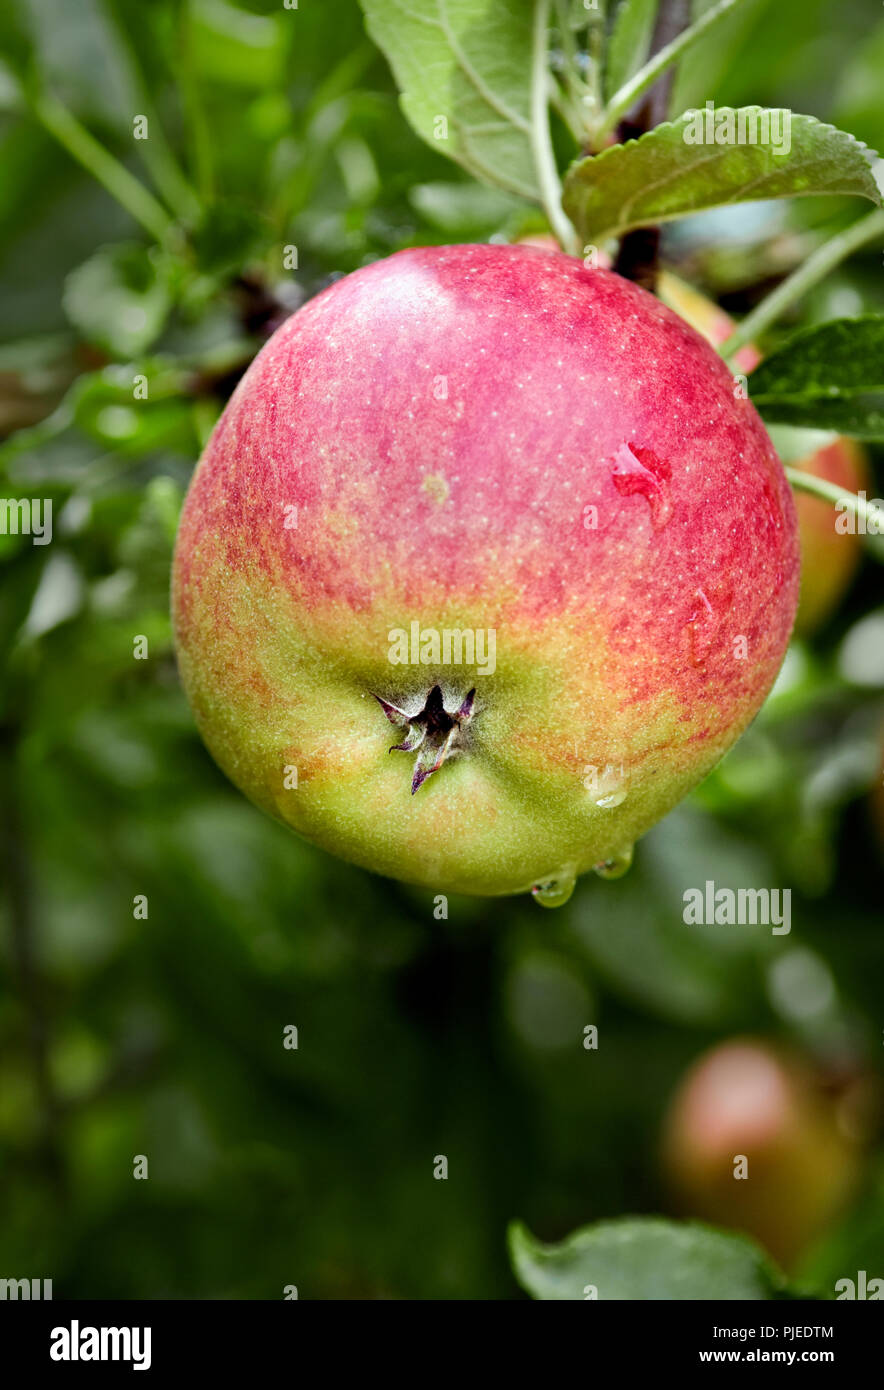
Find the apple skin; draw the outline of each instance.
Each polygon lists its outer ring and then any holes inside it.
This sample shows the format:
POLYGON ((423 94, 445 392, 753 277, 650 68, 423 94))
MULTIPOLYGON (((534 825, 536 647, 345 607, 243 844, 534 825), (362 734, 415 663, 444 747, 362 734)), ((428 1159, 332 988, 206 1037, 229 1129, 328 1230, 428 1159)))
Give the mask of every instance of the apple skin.
MULTIPOLYGON (((669 271, 663 270, 658 274, 657 293, 662 301, 682 317, 716 347, 725 342, 735 328, 735 324, 726 311, 695 288, 669 271)), ((744 374, 750 373, 762 360, 759 350, 751 343, 743 346, 734 356, 734 364, 744 374)))
POLYGON ((690 1068, 674 1095, 664 1119, 662 1149, 664 1173, 680 1213, 749 1233, 788 1268, 840 1212, 854 1189, 861 1165, 861 1147, 839 1125, 836 1101, 823 1090, 807 1062, 759 1039, 737 1038, 711 1048, 690 1068), (748 1160, 748 1178, 735 1179, 735 1158, 740 1154, 748 1160))
MULTIPOLYGON (((861 558, 862 540, 857 534, 839 533, 834 529, 838 514, 830 503, 801 492, 796 497, 801 559, 800 595, 794 633, 805 637, 818 629, 835 609, 850 585, 861 558)), ((870 486, 870 467, 866 450, 854 440, 834 433, 775 426, 769 431, 782 462, 855 493, 870 486)), ((736 326, 727 313, 693 287, 666 270, 658 276, 658 296, 715 346, 724 342, 736 326)), ((749 374, 761 361, 761 355, 751 343, 740 349, 733 360, 741 372, 749 374)))
POLYGON ((404 250, 337 281, 293 315, 264 347, 239 385, 204 451, 183 510, 174 563, 173 614, 180 669, 202 736, 221 767, 253 801, 314 844, 372 870, 444 892, 507 895, 617 858, 705 775, 753 718, 777 675, 792 627, 798 591, 798 545, 791 489, 752 404, 735 394, 730 373, 704 339, 652 296, 612 273, 532 246, 457 245, 404 250), (475 687, 475 704, 460 751, 411 796, 412 760, 390 749, 393 732, 376 698, 415 711, 438 683, 450 711, 475 687), (390 664, 390 632, 420 628, 496 631, 496 668, 390 664), (589 768, 616 769, 618 794, 601 796, 589 768), (298 767, 297 788, 285 788, 286 768, 298 767), (734 657, 737 638, 746 637, 747 659, 734 657))

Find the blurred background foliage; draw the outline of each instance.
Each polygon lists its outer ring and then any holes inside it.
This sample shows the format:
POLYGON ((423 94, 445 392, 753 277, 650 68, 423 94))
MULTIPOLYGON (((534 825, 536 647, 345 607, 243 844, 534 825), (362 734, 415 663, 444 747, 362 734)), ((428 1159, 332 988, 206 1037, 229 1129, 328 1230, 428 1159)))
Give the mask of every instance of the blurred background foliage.
MULTIPOLYGON (((550 1241, 587 1222, 634 1212, 692 1213, 691 1195, 674 1197, 660 1154, 660 1126, 686 1071, 710 1046, 747 1033, 800 1053, 841 1135, 851 1191, 821 1230, 809 1216, 792 1269, 826 1289, 860 1269, 884 1276, 881 879, 884 632, 879 568, 868 554, 833 612, 791 650, 779 684, 756 724, 701 789, 640 844, 633 873, 618 883, 584 880, 566 909, 542 913, 531 901, 451 901, 448 920, 434 921, 432 897, 331 860, 262 817, 222 778, 198 740, 174 670, 167 581, 179 505, 199 451, 235 382, 269 331, 330 279, 406 245, 542 232, 542 219, 516 198, 475 186, 411 132, 354 0, 284 8, 278 0, 20 0, 2 9, 0 81, 0 495, 53 500, 53 544, 0 535, 0 927, 0 1274, 54 1279, 56 1296, 278 1298, 288 1283, 308 1297, 517 1297, 503 1236, 513 1216, 550 1241), (720 886, 791 886, 793 931, 683 926, 681 892, 710 878, 720 886), (124 171, 152 193, 127 212, 124 171), (432 1180, 434 1155, 448 1155, 449 1181, 432 1180), (149 1181, 132 1180, 136 1154, 149 1156, 149 1181), (600 1028, 598 1051, 583 1049, 586 1024, 600 1028), (135 637, 148 637, 149 660, 133 659, 135 637), (282 1047, 287 1024, 298 1026, 298 1050, 282 1047), (148 139, 132 138, 137 116, 147 117, 148 139), (143 893, 149 918, 132 916, 143 893)), ((683 65, 677 102, 786 105, 835 122, 884 149, 884 19, 864 1, 756 0, 683 65)), ((841 205, 813 199, 697 217, 666 232, 666 262, 741 313, 839 222, 841 205)), ((843 265, 783 327, 883 305, 879 250, 843 265)))

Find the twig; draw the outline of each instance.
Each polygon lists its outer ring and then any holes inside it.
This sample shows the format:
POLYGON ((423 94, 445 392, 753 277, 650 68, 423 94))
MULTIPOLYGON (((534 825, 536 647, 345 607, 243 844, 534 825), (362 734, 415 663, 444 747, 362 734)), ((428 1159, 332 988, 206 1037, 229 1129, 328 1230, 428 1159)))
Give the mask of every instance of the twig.
POLYGON ((843 489, 833 483, 789 466, 785 466, 784 471, 791 485, 796 489, 837 505, 865 521, 867 534, 884 534, 884 509, 875 503, 843 489), (868 522, 873 522, 874 529, 869 528, 868 522))
POLYGON ((884 235, 884 209, 877 209, 826 242, 811 254, 806 261, 753 309, 719 348, 719 352, 727 359, 732 359, 738 350, 761 334, 835 266, 867 242, 884 235))
POLYGON ((605 111, 602 122, 596 133, 596 142, 612 131, 631 109, 638 97, 655 84, 660 76, 672 65, 699 39, 704 36, 722 19, 745 0, 719 0, 718 4, 653 55, 645 65, 614 94, 605 111))
POLYGON ((552 145, 548 111, 549 92, 548 48, 549 0, 535 0, 531 84, 531 143, 543 207, 553 232, 564 250, 577 255, 579 245, 576 231, 562 209, 562 190, 552 145))
MULTIPOLYGON (((616 272, 653 292, 656 286, 660 237, 659 228, 653 226, 634 229, 622 238, 615 264, 616 272)), ((640 109, 633 116, 621 122, 618 132, 621 141, 637 138, 666 119, 675 72, 671 66, 652 87, 640 109)), ((657 16, 651 42, 651 54, 664 50, 672 43, 689 19, 689 0, 663 0, 657 16)))

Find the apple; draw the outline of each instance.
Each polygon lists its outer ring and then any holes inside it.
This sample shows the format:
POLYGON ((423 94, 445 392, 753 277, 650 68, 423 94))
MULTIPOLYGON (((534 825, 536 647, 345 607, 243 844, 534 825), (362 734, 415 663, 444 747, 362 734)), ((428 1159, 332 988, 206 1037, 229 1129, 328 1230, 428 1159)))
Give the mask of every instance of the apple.
POLYGON ((221 767, 252 800, 311 842, 369 869, 443 892, 501 895, 533 890, 549 906, 565 901, 577 874, 593 867, 611 875, 627 864, 632 844, 708 772, 755 715, 777 675, 792 627, 798 591, 798 545, 792 493, 761 421, 709 344, 658 300, 615 274, 536 247, 483 244, 407 249, 341 279, 305 305, 274 334, 240 382, 205 450, 185 502, 174 560, 173 611, 180 670, 202 735, 221 767))
MULTIPOLYGON (((801 557, 800 597, 795 629, 797 635, 805 636, 818 629, 836 608, 851 583, 861 558, 862 540, 856 533, 835 531, 838 515, 831 503, 799 492, 796 497, 801 557)), ((782 462, 854 493, 870 486, 869 457, 860 443, 835 433, 776 426, 768 429, 782 462)), ((734 323, 723 309, 669 271, 662 271, 658 279, 658 295, 716 347, 725 341, 734 328, 734 323)), ((733 362, 747 376, 761 360, 761 355, 751 343, 738 351, 733 362)))
MULTIPOLYGON (((667 270, 661 270, 657 280, 657 295, 716 347, 724 343, 734 330, 735 324, 726 311, 694 287, 667 270)), ((735 354, 734 363, 744 375, 750 372, 761 362, 761 354, 753 344, 746 344, 735 354)))
MULTIPOLYGON (((806 636, 817 630, 837 608, 853 579, 862 557, 862 537, 854 531, 843 529, 844 514, 827 501, 799 491, 795 497, 801 553, 801 573, 798 610, 795 629, 797 635, 806 636), (835 529, 841 517, 842 529, 835 529)), ((829 432, 774 426, 770 432, 783 462, 853 493, 870 488, 871 478, 867 452, 857 441, 829 432)))
POLYGON ((689 1069, 672 1099, 664 1119, 662 1145, 663 1169, 680 1213, 751 1234, 785 1266, 789 1266, 838 1214, 853 1191, 860 1167, 860 1144, 842 1124, 837 1099, 822 1086, 814 1070, 802 1059, 759 1039, 739 1038, 714 1046, 689 1069))

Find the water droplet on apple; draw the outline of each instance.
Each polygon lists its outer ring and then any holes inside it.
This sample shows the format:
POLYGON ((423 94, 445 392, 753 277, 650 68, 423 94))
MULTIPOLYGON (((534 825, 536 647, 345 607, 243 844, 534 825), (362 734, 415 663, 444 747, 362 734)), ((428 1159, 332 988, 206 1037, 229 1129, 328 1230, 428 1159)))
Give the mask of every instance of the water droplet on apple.
POLYGON ((624 443, 619 447, 611 468, 612 478, 615 487, 622 497, 638 494, 644 497, 649 506, 652 524, 657 530, 666 525, 672 515, 673 507, 670 490, 671 467, 651 450, 639 445, 624 443))
POLYGON ((612 809, 620 805, 625 801, 627 794, 626 788, 621 787, 596 799, 595 805, 602 809, 612 809))
POLYGON ((573 866, 567 866, 554 874, 541 880, 532 887, 531 891, 534 898, 541 906, 548 908, 560 907, 566 903, 572 895, 576 882, 576 872, 573 866))
POLYGON ((594 765, 586 767, 584 771, 590 775, 584 781, 584 785, 591 794, 595 805, 602 809, 612 809, 622 804, 627 795, 627 787, 625 783, 623 763, 607 763, 601 768, 594 765))
POLYGON ((633 846, 629 845, 616 853, 609 858, 594 865, 594 871, 601 877, 607 879, 617 879, 626 874, 632 865, 634 852, 633 846))

